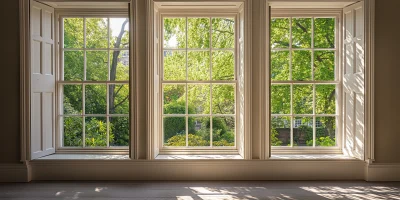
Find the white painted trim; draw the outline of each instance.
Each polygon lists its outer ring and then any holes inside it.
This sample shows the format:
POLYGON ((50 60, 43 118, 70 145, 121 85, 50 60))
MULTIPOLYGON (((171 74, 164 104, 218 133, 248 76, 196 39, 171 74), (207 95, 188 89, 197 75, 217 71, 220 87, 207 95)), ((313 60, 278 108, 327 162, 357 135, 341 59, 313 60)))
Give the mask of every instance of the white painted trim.
POLYGON ((260 85, 260 94, 261 112, 259 121, 260 125, 260 159, 267 159, 270 157, 271 151, 270 137, 263 133, 269 132, 266 127, 270 127, 270 112, 269 114, 270 106, 270 100, 269 102, 270 94, 270 88, 266 86, 270 85, 270 79, 265 75, 270 74, 270 61, 269 56, 271 48, 270 47, 270 24, 267 20, 271 15, 271 10, 266 1, 264 0, 260 0, 260 6, 259 4, 260 14, 260 24, 259 22, 260 30, 260 55, 260 71, 259 75, 260 85))
POLYGON ((270 3, 271 7, 276 8, 289 8, 287 7, 294 8, 320 8, 318 9, 325 8, 342 8, 351 4, 355 2, 354 0, 349 0, 345 1, 341 0, 337 1, 315 0, 304 1, 294 2, 293 0, 289 1, 281 0, 270 0, 270 3))
POLYGON ((252 0, 245 0, 243 7, 245 16, 244 19, 244 64, 245 68, 244 75, 244 144, 244 156, 243 154, 244 159, 250 160, 253 158, 252 153, 253 149, 252 148, 253 145, 252 136, 254 133, 252 131, 252 92, 253 94, 252 87, 253 66, 252 55, 252 41, 253 43, 252 36, 253 25, 252 14, 252 0))
POLYGON ((44 1, 39 1, 41 2, 57 9, 73 9, 92 8, 101 8, 105 9, 114 8, 125 8, 127 7, 130 0, 123 1, 117 2, 119 1, 112 2, 108 1, 100 2, 101 1, 96 2, 92 2, 85 0, 85 2, 71 1, 62 1, 46 0, 44 1))
POLYGON ((400 163, 393 164, 389 164, 388 163, 384 164, 367 164, 366 167, 366 176, 365 180, 368 181, 400 181, 400 163))
POLYGON ((21 164, 0 164, 0 183, 3 182, 28 182, 30 181, 29 174, 30 173, 28 173, 30 169, 29 165, 24 164, 20 163, 21 164))
POLYGON ((374 147, 375 131, 374 127, 375 123, 374 115, 375 111, 374 105, 375 105, 375 45, 375 0, 364 0, 365 11, 365 48, 366 50, 365 55, 366 61, 365 81, 366 79, 365 88, 365 111, 366 109, 365 116, 366 114, 365 122, 366 126, 365 131, 366 144, 365 145, 365 159, 370 163, 375 162, 375 149, 374 147))
POLYGON ((20 99, 20 108, 21 112, 20 123, 21 129, 20 136, 21 162, 26 162, 24 161, 30 160, 30 98, 30 19, 29 15, 30 11, 30 0, 19 0, 20 31, 20 99))
POLYGON ((146 118, 147 134, 147 146, 146 150, 147 150, 146 154, 148 160, 152 160, 157 156, 153 148, 159 148, 154 140, 155 140, 156 136, 154 129, 155 122, 154 121, 155 116, 154 115, 154 82, 155 78, 154 77, 154 55, 155 57, 154 50, 155 52, 154 45, 154 31, 155 33, 154 26, 155 28, 154 9, 155 5, 153 0, 146 0, 146 9, 147 13, 146 18, 146 39, 147 37, 146 44, 147 53, 146 56, 146 65, 147 87, 146 89, 147 103, 148 101, 146 110, 147 112, 146 118))

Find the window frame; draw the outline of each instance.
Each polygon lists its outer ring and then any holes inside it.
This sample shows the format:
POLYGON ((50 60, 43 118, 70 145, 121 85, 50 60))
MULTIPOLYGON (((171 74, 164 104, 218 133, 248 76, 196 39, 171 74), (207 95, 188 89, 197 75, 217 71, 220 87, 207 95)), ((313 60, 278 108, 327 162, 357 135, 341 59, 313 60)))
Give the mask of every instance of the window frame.
MULTIPOLYGON (((313 80, 309 81, 273 81, 269 71, 267 76, 269 81, 268 87, 271 89, 273 84, 282 85, 312 85, 313 89, 313 114, 296 114, 290 113, 290 115, 281 114, 272 114, 271 108, 269 108, 268 123, 267 131, 269 135, 272 125, 271 120, 273 116, 285 116, 294 117, 291 121, 291 147, 279 146, 273 146, 269 143, 271 154, 342 154, 343 143, 342 118, 342 51, 343 53, 342 40, 342 9, 338 9, 334 8, 330 9, 300 8, 272 8, 268 22, 273 18, 313 18, 324 18, 335 17, 335 48, 333 48, 335 52, 335 81, 317 81, 313 80), (316 129, 314 120, 318 117, 323 117, 326 116, 332 116, 336 117, 336 146, 330 147, 322 147, 316 146, 316 129), (320 84, 323 85, 336 85, 337 91, 335 91, 336 95, 336 114, 331 115, 319 114, 315 114, 315 109, 316 95, 315 86, 320 84), (296 116, 299 117, 313 117, 313 146, 309 147, 307 146, 293 146, 293 135, 294 121, 296 116)), ((314 50, 331 50, 333 49, 318 48, 314 48, 314 24, 312 21, 312 30, 311 35, 312 39, 311 48, 295 48, 299 50, 311 50, 311 65, 314 61, 314 50)), ((291 108, 293 105, 293 91, 291 88, 291 108)), ((290 54, 294 50, 290 47, 286 49, 290 54)), ((290 43, 292 42, 291 32, 290 34, 290 43)), ((270 53, 274 50, 270 46, 270 53)), ((314 71, 312 70, 312 74, 314 79, 314 71)), ((290 62, 290 72, 291 70, 291 59, 290 62)), ((271 98, 271 94, 267 95, 271 98)), ((277 48, 279 50, 283 49, 277 48)))
POLYGON ((148 79, 147 98, 149 105, 147 108, 147 128, 148 132, 147 145, 147 159, 154 159, 159 155, 174 155, 178 154, 183 155, 239 155, 246 159, 251 159, 251 106, 251 45, 251 0, 235 1, 228 0, 205 2, 162 2, 151 0, 148 3, 147 22, 148 26, 147 33, 148 38, 147 43, 147 70, 148 79), (236 125, 236 132, 237 136, 236 143, 236 148, 230 149, 223 148, 215 149, 194 149, 190 148, 178 149, 170 149, 160 147, 161 123, 158 117, 161 113, 159 108, 161 108, 159 100, 161 95, 158 87, 159 83, 160 67, 158 55, 156 55, 159 51, 161 41, 160 36, 160 14, 189 15, 194 15, 203 16, 207 14, 213 15, 217 17, 216 14, 227 15, 238 15, 238 20, 239 32, 236 34, 239 38, 237 51, 240 52, 238 58, 241 62, 236 62, 238 68, 237 77, 240 82, 239 87, 240 94, 243 101, 240 101, 240 107, 237 107, 237 113, 241 112, 238 119, 241 123, 236 125), (209 6, 211 5, 219 5, 217 6, 209 6))
MULTIPOLYGON (((159 119, 161 123, 161 130, 158 137, 162 139, 158 143, 161 152, 182 151, 188 150, 191 151, 202 151, 237 150, 237 143, 238 135, 237 130, 238 118, 238 114, 237 110, 238 106, 238 69, 237 65, 238 61, 238 14, 228 14, 218 13, 212 14, 205 12, 201 12, 194 14, 188 13, 184 14, 165 12, 160 12, 160 23, 159 34, 162 41, 160 41, 160 50, 159 55, 163 55, 163 51, 183 51, 187 54, 191 51, 205 51, 210 53, 210 76, 212 73, 212 62, 211 55, 213 51, 219 50, 230 51, 234 52, 234 79, 226 81, 222 80, 221 81, 217 80, 195 81, 188 80, 178 81, 163 80, 164 70, 163 64, 164 56, 159 56, 160 69, 160 77, 159 84, 161 95, 158 101, 163 102, 164 94, 163 89, 163 85, 168 84, 181 84, 186 85, 185 93, 186 95, 186 108, 187 106, 187 96, 188 92, 187 89, 189 84, 210 84, 210 93, 212 94, 212 84, 235 84, 234 90, 235 106, 235 114, 228 114, 229 117, 234 116, 235 120, 235 146, 228 146, 218 147, 212 146, 212 124, 210 128, 210 146, 188 146, 188 123, 186 119, 186 146, 179 147, 167 146, 164 145, 164 131, 163 124, 165 115, 163 111, 163 103, 160 104, 160 114, 159 119), (187 43, 187 37, 186 40, 186 48, 166 48, 163 46, 164 30, 163 32, 164 23, 163 25, 164 18, 186 18, 186 32, 187 30, 187 18, 210 18, 210 41, 212 38, 212 17, 231 18, 235 19, 234 30, 234 48, 222 49, 217 49, 213 48, 210 42, 210 47, 202 49, 196 49, 188 48, 187 43)), ((214 116, 221 117, 217 114, 212 114, 210 109, 210 114, 188 114, 186 109, 186 113, 181 116, 187 118, 192 116, 195 117, 212 117, 214 116)), ((182 114, 166 114, 172 118, 182 114)), ((188 68, 187 64, 188 60, 186 57, 186 71, 188 68)), ((210 94, 210 104, 212 104, 212 96, 210 94)), ((186 79, 188 75, 186 72, 186 79)))
MULTIPOLYGON (((132 69, 133 63, 131 63, 132 59, 129 57, 129 76, 128 80, 120 81, 110 81, 109 78, 110 73, 109 68, 110 64, 111 52, 115 50, 124 51, 128 51, 131 56, 132 46, 131 41, 128 48, 113 48, 110 44, 110 35, 108 35, 108 48, 86 48, 86 44, 81 48, 72 48, 66 50, 83 51, 81 52, 92 51, 104 51, 109 55, 108 66, 108 73, 107 80, 103 81, 96 81, 86 80, 86 53, 83 54, 84 58, 84 62, 83 80, 79 81, 63 81, 64 71, 64 56, 63 52, 65 51, 63 46, 64 40, 63 36, 64 32, 63 25, 63 19, 68 18, 108 18, 108 22, 107 26, 110 27, 110 18, 130 18, 129 13, 126 9, 112 8, 107 10, 97 9, 56 9, 55 14, 56 18, 54 24, 57 44, 55 57, 56 61, 56 106, 56 131, 55 135, 56 141, 56 153, 96 153, 117 154, 126 155, 130 153, 132 141, 129 142, 128 146, 110 146, 109 139, 109 117, 128 117, 129 125, 129 134, 130 140, 133 138, 132 119, 133 104, 132 96, 133 88, 132 78, 132 69), (81 147, 67 147, 63 146, 63 116, 72 117, 77 117, 82 118, 82 130, 85 128, 85 117, 105 117, 107 122, 107 147, 85 147, 83 139, 81 147), (106 85, 106 114, 88 114, 84 113, 85 94, 84 85, 106 85), (128 101, 129 105, 129 112, 126 114, 109 114, 109 102, 108 97, 109 85, 128 85, 129 95, 128 101), (63 114, 63 85, 82 85, 82 114, 63 114)), ((131 22, 129 21, 127 27, 130 32, 129 38, 132 38, 131 22)), ((82 138, 86 134, 82 131, 82 138)), ((84 42, 87 40, 84 37, 84 42)))
POLYGON ((237 74, 238 52, 238 22, 238 16, 230 14, 211 14, 207 13, 189 14, 160 13, 160 37, 162 40, 160 43, 160 50, 159 55, 163 55, 164 51, 182 51, 186 53, 186 80, 179 81, 163 80, 164 73, 164 69, 163 65, 164 61, 164 56, 160 56, 160 78, 159 85, 161 93, 159 101, 163 102, 164 97, 163 85, 185 85, 186 106, 186 110, 185 114, 165 114, 163 111, 163 103, 160 103, 160 114, 159 119, 161 123, 161 127, 159 145, 161 147, 161 151, 165 150, 169 151, 174 150, 180 150, 184 151, 185 149, 196 150, 206 150, 213 149, 217 151, 220 150, 237 150, 237 135, 238 114, 237 110, 238 106, 238 78, 237 74), (187 37, 188 21, 189 18, 210 18, 210 24, 209 30, 210 36, 210 47, 202 49, 196 48, 189 48, 187 44, 188 38, 186 37, 186 48, 165 48, 163 44, 164 33, 163 29, 164 25, 164 18, 186 18, 186 35, 187 37), (234 114, 212 114, 211 110, 209 114, 188 114, 188 86, 196 84, 200 85, 205 84, 210 85, 210 109, 211 109, 212 99, 212 86, 216 84, 220 85, 227 84, 234 84, 234 98, 235 102, 234 109, 235 110, 234 114), (212 121, 210 121, 210 146, 188 146, 188 118, 191 117, 215 117, 235 117, 235 142, 234 146, 222 146, 220 147, 212 145, 212 121), (233 18, 235 22, 234 25, 234 47, 221 49, 215 48, 212 47, 212 18, 233 18), (217 50, 228 51, 232 51, 234 54, 234 80, 212 80, 212 52, 217 50), (164 127, 163 129, 164 122, 163 117, 185 117, 186 123, 186 146, 165 146, 164 143, 164 127), (188 79, 188 57, 187 59, 188 52, 192 52, 194 51, 209 52, 210 64, 210 80, 193 81, 188 79))

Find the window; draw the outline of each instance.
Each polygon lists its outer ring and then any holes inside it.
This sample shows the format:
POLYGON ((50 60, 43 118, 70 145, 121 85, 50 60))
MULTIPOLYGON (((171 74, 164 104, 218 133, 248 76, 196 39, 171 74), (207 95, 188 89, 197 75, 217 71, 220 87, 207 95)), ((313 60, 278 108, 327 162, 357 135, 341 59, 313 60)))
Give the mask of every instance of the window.
POLYGON ((215 147, 232 148, 236 146, 236 96, 237 84, 235 58, 236 39, 235 34, 235 16, 229 17, 212 16, 196 17, 185 17, 165 16, 161 19, 163 23, 162 68, 162 77, 160 82, 162 90, 162 135, 162 146, 167 148, 186 147, 210 148, 215 147))
POLYGON ((60 17, 61 31, 61 63, 60 78, 58 82, 60 107, 59 112, 61 139, 61 147, 100 148, 127 148, 129 144, 129 96, 130 92, 129 87, 129 20, 125 17, 114 18, 105 16, 100 18, 84 17, 68 17, 60 17))
POLYGON ((339 50, 338 45, 338 16, 314 16, 309 14, 295 15, 276 15, 272 14, 271 23, 271 72, 270 76, 271 80, 271 143, 274 148, 279 147, 283 147, 294 148, 302 146, 307 147, 335 147, 338 143, 337 124, 339 117, 337 109, 338 105, 337 96, 339 88, 338 63, 339 50))

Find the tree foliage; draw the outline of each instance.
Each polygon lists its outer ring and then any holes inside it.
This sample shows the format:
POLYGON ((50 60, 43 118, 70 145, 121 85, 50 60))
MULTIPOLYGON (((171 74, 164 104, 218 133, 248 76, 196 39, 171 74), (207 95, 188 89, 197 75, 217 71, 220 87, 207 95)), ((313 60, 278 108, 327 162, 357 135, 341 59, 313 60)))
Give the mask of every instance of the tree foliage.
POLYGON ((272 114, 279 114, 282 116, 273 116, 271 122, 271 142, 273 146, 283 146, 290 145, 290 133, 291 125, 295 126, 295 119, 301 120, 301 125, 293 128, 293 146, 302 145, 313 146, 313 123, 312 117, 290 117, 291 114, 295 115, 309 115, 316 114, 316 122, 321 125, 316 128, 316 146, 335 146, 335 126, 336 119, 334 116, 336 113, 336 85, 332 84, 277 84, 273 81, 286 81, 289 83, 292 81, 335 81, 335 18, 273 18, 271 21, 271 80, 273 84, 271 87, 271 110, 272 114), (321 117, 320 114, 333 115, 332 117, 321 117), (312 47, 315 51, 311 51, 312 47))
MULTIPOLYGON (((128 19, 106 18, 68 18, 64 18, 64 69, 64 81, 129 81, 129 54, 127 49, 129 44, 128 19), (86 32, 86 37, 84 40, 84 32, 86 32), (109 48, 116 50, 105 50, 109 48), (83 69, 86 65, 86 71, 83 69), (84 50, 90 48, 91 50, 84 50)), ((111 146, 129 146, 129 117, 125 116, 112 116, 107 119, 106 114, 129 114, 129 88, 128 84, 67 84, 63 86, 63 100, 64 114, 77 116, 72 116, 64 117, 64 146, 82 146, 85 141, 85 146, 92 147, 106 147, 108 142, 111 146), (105 116, 103 117, 87 117, 81 118, 81 114, 91 114, 105 116), (83 142, 83 129, 85 134, 83 142), (107 142, 107 129, 109 133, 107 142), (107 98, 107 89, 108 91, 108 101, 107 98), (85 112, 83 113, 83 105, 85 112)))
POLYGON ((234 20, 229 18, 164 18, 163 22, 164 26, 163 80, 168 81, 183 81, 182 84, 163 84, 163 111, 164 117, 163 121, 164 141, 164 146, 186 146, 186 138, 188 141, 187 146, 210 146, 212 132, 212 146, 235 146, 235 85, 233 82, 224 84, 211 83, 188 83, 185 81, 232 81, 235 79, 234 56, 234 20), (230 115, 221 117, 211 116, 215 114, 230 115), (183 117, 167 115, 182 115, 183 117), (190 116, 186 117, 182 114, 187 114, 190 116), (208 116, 198 116, 199 114, 208 116))

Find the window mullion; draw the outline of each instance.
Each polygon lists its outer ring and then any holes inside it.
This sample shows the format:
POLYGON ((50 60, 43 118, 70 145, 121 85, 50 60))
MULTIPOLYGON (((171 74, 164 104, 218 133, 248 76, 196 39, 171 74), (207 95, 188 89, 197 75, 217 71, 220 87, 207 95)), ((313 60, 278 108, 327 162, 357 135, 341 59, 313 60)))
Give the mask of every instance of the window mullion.
MULTIPOLYGON (((85 84, 82 84, 82 119, 83 123, 82 128, 83 129, 82 134, 83 139, 82 143, 82 147, 85 147, 86 145, 86 141, 85 143, 86 138, 85 133, 86 135, 86 129, 85 112, 86 114, 85 107, 85 99, 86 91, 85 93, 86 88, 85 84)), ((83 76, 84 74, 83 80, 86 81, 87 60, 86 55, 86 34, 87 36, 86 27, 86 17, 83 17, 83 44, 84 62, 84 71, 83 76)))
MULTIPOLYGON (((315 50, 314 49, 315 45, 314 40, 314 33, 315 29, 314 22, 315 17, 312 17, 311 20, 311 67, 312 77, 312 81, 315 81, 314 64, 314 54, 315 50)), ((316 111, 316 86, 317 85, 313 84, 313 123, 313 147, 317 146, 316 145, 316 115, 315 117, 316 111)))
MULTIPOLYGON (((107 133, 106 143, 107 147, 110 147, 110 121, 109 112, 110 108, 109 95, 109 83, 106 83, 106 105, 106 115, 107 131, 106 129, 107 133)), ((107 43, 108 51, 107 49, 108 61, 108 75, 107 80, 110 81, 111 81, 111 76, 110 72, 111 68, 110 63, 110 19, 108 16, 107 21, 107 43)))
MULTIPOLYGON (((212 120, 213 122, 212 103, 212 97, 213 99, 212 92, 212 83, 210 83, 210 107, 209 111, 210 115, 210 147, 213 147, 213 126, 212 120)), ((210 81, 212 81, 212 45, 212 17, 210 17, 209 37, 209 45, 210 51, 209 55, 210 69, 210 81)))
MULTIPOLYGON (((188 85, 187 83, 185 84, 186 90, 185 88, 186 98, 186 115, 185 119, 186 125, 186 147, 190 146, 189 145, 189 143, 188 136, 189 136, 188 129, 189 124, 188 121, 188 89, 188 85)), ((185 21, 186 29, 185 35, 187 37, 185 38, 186 42, 186 82, 188 79, 188 18, 187 16, 185 21)))
POLYGON ((317 85, 313 84, 313 147, 317 146, 316 145, 316 86, 317 85))
POLYGON ((86 113, 85 108, 85 86, 86 85, 82 84, 82 115, 81 113, 82 119, 82 139, 83 139, 82 143, 82 147, 85 147, 85 111, 86 113))

